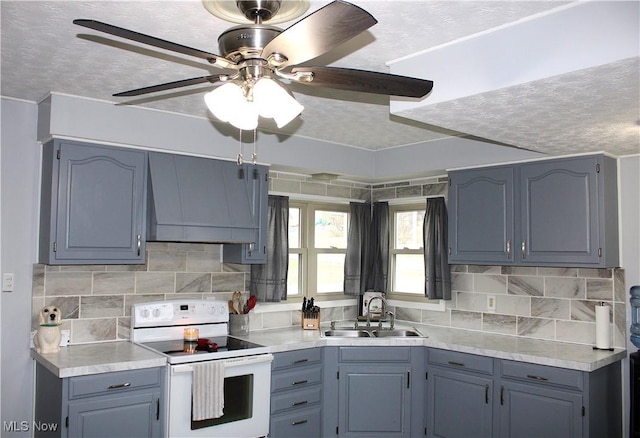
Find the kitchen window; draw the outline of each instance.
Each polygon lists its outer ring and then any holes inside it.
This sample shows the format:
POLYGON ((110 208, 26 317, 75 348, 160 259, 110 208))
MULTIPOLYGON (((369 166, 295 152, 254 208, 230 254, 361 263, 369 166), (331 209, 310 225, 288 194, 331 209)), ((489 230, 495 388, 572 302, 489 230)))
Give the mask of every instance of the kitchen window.
POLYGON ((289 211, 289 260, 288 283, 288 296, 292 298, 305 296, 310 297, 338 295, 343 295, 344 271, 349 220, 349 205, 327 204, 321 204, 291 201, 289 211))
POLYGON ((390 205, 390 227, 391 233, 390 252, 390 275, 391 293, 404 295, 423 296, 424 292, 425 273, 424 268, 423 225, 426 208, 418 204, 411 205, 390 205))

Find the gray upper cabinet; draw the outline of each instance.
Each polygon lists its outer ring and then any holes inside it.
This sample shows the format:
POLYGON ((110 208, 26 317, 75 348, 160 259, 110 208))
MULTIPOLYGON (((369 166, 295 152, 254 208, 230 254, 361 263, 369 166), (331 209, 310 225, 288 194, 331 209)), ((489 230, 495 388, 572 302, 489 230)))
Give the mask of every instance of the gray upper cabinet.
POLYGON ((539 161, 514 165, 455 171, 450 173, 449 211, 450 217, 449 226, 450 264, 509 264, 543 266, 618 267, 617 188, 616 160, 602 155, 592 155, 539 161))
POLYGON ((145 226, 147 157, 146 152, 56 139, 44 145, 43 152, 39 261, 46 264, 143 264, 145 259, 145 226))
POLYGON ((243 164, 242 167, 246 184, 251 202, 251 212, 256 228, 253 242, 242 244, 225 244, 223 248, 223 258, 225 263, 262 264, 266 263, 267 231, 268 198, 269 180, 269 171, 268 166, 248 164, 243 164))
POLYGON ((486 263, 507 264, 513 262, 514 210, 514 169, 510 167, 500 167, 459 171, 450 173, 449 206, 449 263, 486 263))

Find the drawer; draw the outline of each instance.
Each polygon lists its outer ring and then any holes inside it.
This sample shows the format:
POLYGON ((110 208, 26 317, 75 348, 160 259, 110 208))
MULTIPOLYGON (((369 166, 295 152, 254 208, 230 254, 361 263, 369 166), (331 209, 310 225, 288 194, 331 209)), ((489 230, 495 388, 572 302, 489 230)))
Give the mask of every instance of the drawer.
POLYGON ((318 385, 317 386, 309 388, 298 390, 285 391, 274 395, 271 398, 271 412, 274 413, 290 409, 299 409, 308 407, 314 404, 319 404, 321 400, 321 393, 322 387, 318 385))
POLYGON ((293 366, 302 366, 320 362, 322 358, 322 352, 320 348, 312 348, 308 349, 296 350, 288 352, 278 353, 274 355, 274 359, 272 365, 272 370, 275 371, 279 369, 287 368, 293 366))
POLYGON ((90 395, 107 394, 138 389, 148 387, 160 386, 161 380, 161 376, 163 368, 148 368, 143 369, 115 372, 84 376, 69 378, 69 399, 90 395))
POLYGON ((555 385, 582 390, 583 388, 583 373, 579 371, 521 362, 502 360, 502 377, 535 383, 551 385, 555 385))
POLYGON ((339 362, 374 362, 378 363, 385 362, 410 362, 411 358, 411 347, 340 347, 339 358, 339 362))
POLYGON ((283 372, 276 372, 272 373, 271 391, 274 392, 280 390, 297 388, 322 383, 322 367, 318 365, 319 366, 306 367, 283 372))
POLYGON ((321 407, 306 409, 289 413, 272 416, 271 423, 271 428, 269 436, 280 438, 299 438, 304 437, 306 438, 321 437, 321 407))
POLYGON ((489 375, 493 375, 494 359, 490 357, 481 356, 465 353, 436 349, 430 349, 428 352, 428 360, 429 364, 443 366, 454 369, 466 370, 485 374, 489 375))

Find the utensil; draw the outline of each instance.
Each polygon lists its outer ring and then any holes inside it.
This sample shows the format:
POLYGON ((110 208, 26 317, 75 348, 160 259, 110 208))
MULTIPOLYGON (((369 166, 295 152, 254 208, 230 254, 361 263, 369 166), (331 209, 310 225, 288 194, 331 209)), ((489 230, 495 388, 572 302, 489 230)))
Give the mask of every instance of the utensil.
POLYGON ((232 296, 233 300, 233 306, 236 314, 242 314, 243 309, 242 294, 240 291, 235 291, 232 296))
POLYGON ((233 314, 236 313, 234 306, 234 300, 230 300, 228 301, 229 313, 233 314))
POLYGON ((255 306, 257 301, 257 299, 255 295, 251 295, 248 300, 247 303, 247 313, 252 310, 255 306))

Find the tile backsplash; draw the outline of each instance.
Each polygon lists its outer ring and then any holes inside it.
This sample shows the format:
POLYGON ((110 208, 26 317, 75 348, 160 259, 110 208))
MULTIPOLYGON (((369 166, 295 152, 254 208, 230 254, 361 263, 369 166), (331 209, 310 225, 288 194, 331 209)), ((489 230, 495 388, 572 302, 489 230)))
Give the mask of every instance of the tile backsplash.
MULTIPOLYGON (((595 304, 603 300, 610 306, 614 347, 624 348, 626 344, 626 306, 627 300, 623 269, 594 269, 452 265, 453 294, 444 311, 418 309, 410 303, 394 308, 397 320, 515 336, 593 345, 595 341, 595 304), (487 296, 495 296, 496 311, 487 311, 487 296)), ((248 291, 250 266, 222 263, 223 245, 147 242, 147 261, 145 265, 89 265, 55 266, 33 265, 32 327, 37 330, 39 310, 45 305, 56 305, 63 310, 63 329, 71 329, 71 344, 130 339, 130 308, 134 303, 182 298, 215 299, 227 301, 235 290, 248 291)), ((308 176, 278 172, 270 172, 270 192, 290 194, 292 198, 309 195, 331 198, 378 200, 447 195, 446 177, 435 177, 370 186, 341 180, 319 181, 308 176)), ((276 304, 268 312, 251 314, 250 327, 254 330, 300 325, 300 312, 296 310, 277 310, 276 304)), ((322 321, 355 319, 357 308, 352 304, 342 307, 323 308, 322 321)))

